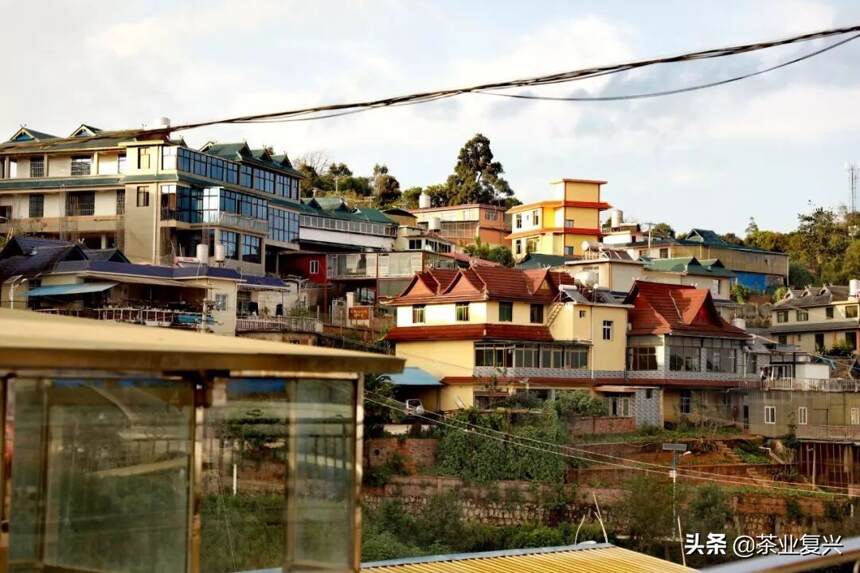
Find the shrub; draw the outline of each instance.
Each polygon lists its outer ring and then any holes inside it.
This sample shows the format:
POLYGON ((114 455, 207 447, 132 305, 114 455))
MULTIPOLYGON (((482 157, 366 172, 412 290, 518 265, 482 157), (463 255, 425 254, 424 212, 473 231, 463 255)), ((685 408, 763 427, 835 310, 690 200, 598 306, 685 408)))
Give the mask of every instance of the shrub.
POLYGON ((582 390, 575 390, 571 391, 561 391, 556 393, 556 397, 553 403, 560 418, 565 418, 572 415, 591 416, 605 416, 609 413, 606 404, 602 399, 592 396, 588 391, 582 390))

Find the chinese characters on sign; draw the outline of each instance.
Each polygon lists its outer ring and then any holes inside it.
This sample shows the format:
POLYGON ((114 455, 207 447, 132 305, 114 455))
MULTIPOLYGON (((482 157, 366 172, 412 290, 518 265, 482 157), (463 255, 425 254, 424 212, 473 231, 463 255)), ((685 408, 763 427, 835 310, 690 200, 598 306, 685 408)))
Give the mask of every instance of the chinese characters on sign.
MULTIPOLYGON (((792 535, 777 536, 772 534, 754 536, 740 535, 732 541, 730 549, 736 557, 745 558, 775 554, 780 555, 810 555, 825 556, 833 552, 840 554, 843 546, 841 536, 814 534, 804 534, 799 537, 792 535)), ((708 533, 704 539, 700 533, 687 533, 685 537, 684 547, 687 555, 726 555, 729 548, 729 543, 725 534, 717 533, 708 533)))

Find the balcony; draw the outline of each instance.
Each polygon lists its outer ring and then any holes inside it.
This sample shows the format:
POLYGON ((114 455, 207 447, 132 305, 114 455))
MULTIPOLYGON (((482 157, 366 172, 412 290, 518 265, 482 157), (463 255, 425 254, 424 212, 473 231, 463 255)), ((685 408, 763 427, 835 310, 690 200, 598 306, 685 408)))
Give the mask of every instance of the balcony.
POLYGON ((810 391, 825 392, 860 392, 860 380, 846 379, 777 378, 760 381, 760 389, 766 391, 770 390, 787 391, 799 391, 806 392, 810 391))
POLYGON ((247 232, 264 235, 268 233, 268 221, 226 212, 204 212, 201 217, 199 212, 196 213, 196 220, 191 220, 190 213, 167 207, 161 207, 161 222, 180 222, 209 227, 213 226, 234 228, 247 232))
POLYGON ((400 253, 369 253, 328 255, 327 278, 336 280, 355 279, 399 278, 412 277, 415 273, 424 270, 424 252, 402 252, 400 253))
POLYGON ((236 329, 237 333, 246 332, 288 332, 319 333, 323 333, 323 324, 321 320, 313 317, 239 317, 237 321, 236 329))
MULTIPOLYGON (((198 312, 182 311, 166 309, 161 309, 125 307, 113 307, 109 308, 83 309, 69 309, 57 308, 35 309, 36 312, 47 314, 70 316, 149 326, 192 329, 200 328, 203 318, 203 314, 198 312)), ((207 320, 207 325, 213 324, 213 320, 210 315, 207 320)))
POLYGON ((854 425, 797 425, 795 431, 796 437, 801 439, 820 440, 847 441, 860 441, 860 426, 854 425))

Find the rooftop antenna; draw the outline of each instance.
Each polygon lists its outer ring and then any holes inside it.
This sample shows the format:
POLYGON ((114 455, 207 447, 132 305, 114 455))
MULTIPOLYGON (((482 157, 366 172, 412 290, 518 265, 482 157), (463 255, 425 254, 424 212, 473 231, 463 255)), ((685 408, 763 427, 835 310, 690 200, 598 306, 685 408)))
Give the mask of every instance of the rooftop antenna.
POLYGON ((849 213, 854 213, 856 210, 856 193, 858 177, 860 173, 860 165, 855 162, 845 162, 845 168, 848 174, 849 184, 849 196, 848 209, 849 213))

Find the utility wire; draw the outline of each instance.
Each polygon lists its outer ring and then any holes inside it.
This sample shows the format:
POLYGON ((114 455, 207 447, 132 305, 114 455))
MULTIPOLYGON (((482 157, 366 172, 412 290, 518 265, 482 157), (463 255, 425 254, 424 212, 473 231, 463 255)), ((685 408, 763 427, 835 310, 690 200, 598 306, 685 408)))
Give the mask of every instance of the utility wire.
POLYGON ((771 72, 811 58, 854 40, 860 37, 860 33, 829 45, 823 48, 773 66, 756 71, 721 80, 677 89, 643 93, 608 96, 541 96, 526 94, 511 94, 480 90, 473 93, 519 99, 549 101, 599 102, 608 101, 618 101, 651 98, 685 93, 728 84, 771 72))
MULTIPOLYGON (((442 419, 434 419, 418 414, 411 414, 415 417, 470 434, 483 436, 506 443, 544 453, 626 469, 636 470, 663 476, 671 468, 662 465, 588 451, 565 445, 542 441, 524 436, 518 436, 490 428, 461 421, 450 422, 442 419), (585 456, 548 449, 523 443, 519 440, 531 441, 543 445, 570 451, 585 452, 585 456), (637 464, 637 466, 586 457, 587 456, 601 456, 637 464)), ((754 478, 747 478, 753 482, 732 480, 721 474, 699 471, 688 468, 677 468, 679 475, 695 479, 733 485, 740 485, 800 493, 817 493, 838 496, 847 496, 847 493, 838 492, 807 490, 794 487, 784 487, 770 484, 787 482, 765 481, 754 478), (691 476, 687 471, 697 474, 691 476)), ((397 411, 403 411, 405 404, 392 399, 383 397, 371 392, 364 392, 378 396, 387 402, 382 402, 369 398, 364 398, 370 402, 397 411), (390 402, 398 404, 394 406, 390 402)), ((835 489, 839 486, 817 486, 835 489)))
POLYGON ((337 112, 355 109, 370 109, 416 103, 421 103, 468 93, 483 92, 510 88, 548 85, 564 83, 656 65, 719 58, 802 42, 845 34, 860 32, 860 25, 837 28, 799 35, 779 40, 753 43, 687 53, 674 56, 641 60, 612 65, 600 66, 526 78, 466 86, 458 88, 416 93, 367 101, 324 105, 285 111, 247 115, 186 124, 172 127, 172 132, 219 124, 238 123, 251 123, 264 121, 283 120, 297 116, 322 112, 337 112))

